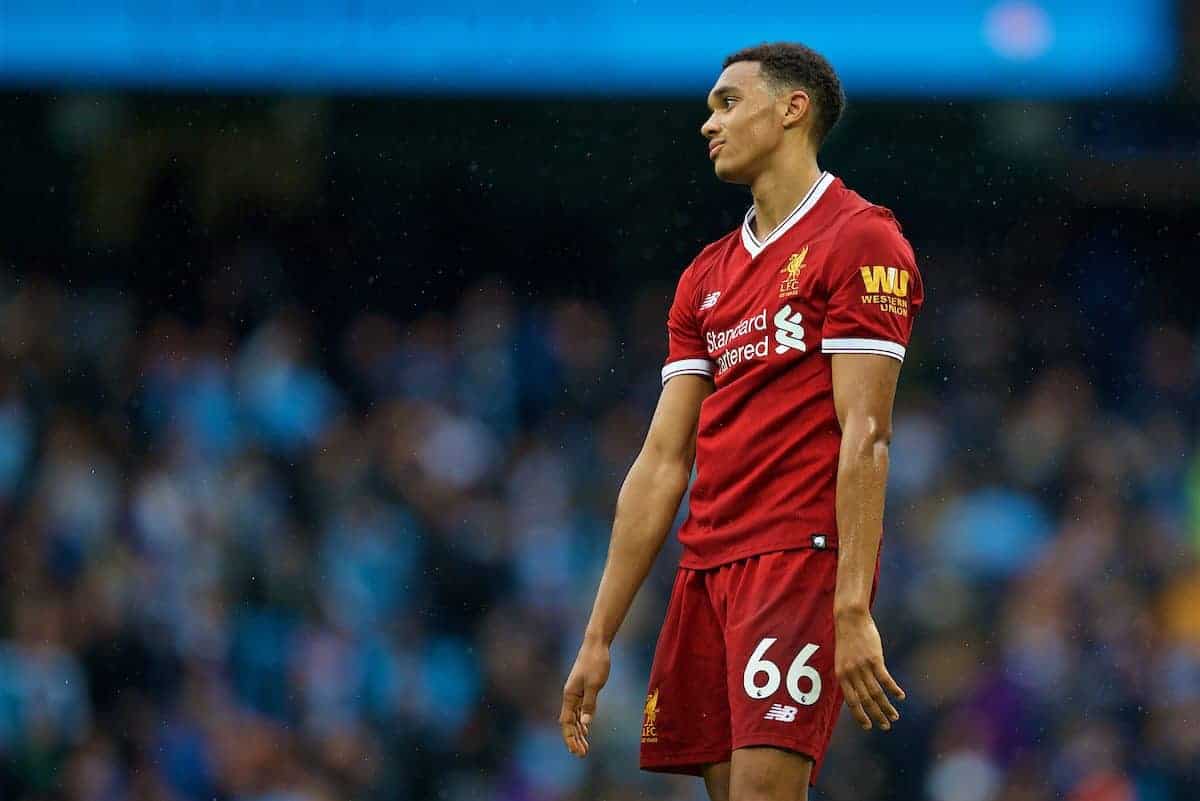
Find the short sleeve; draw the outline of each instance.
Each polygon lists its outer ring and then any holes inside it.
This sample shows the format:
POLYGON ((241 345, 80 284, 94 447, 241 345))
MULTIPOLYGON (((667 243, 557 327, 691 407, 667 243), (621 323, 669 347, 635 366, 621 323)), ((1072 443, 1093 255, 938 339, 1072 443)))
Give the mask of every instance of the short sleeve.
POLYGON ((850 220, 839 236, 837 255, 831 262, 829 298, 822 327, 822 351, 826 353, 866 353, 884 355, 903 361, 916 314, 924 302, 923 282, 916 266, 914 253, 891 212, 880 207, 873 207, 850 220))
POLYGON ((693 270, 689 267, 680 277, 668 316, 668 356, 662 370, 662 380, 664 384, 671 378, 679 375, 694 374, 712 377, 714 373, 714 366, 705 347, 697 313, 696 288, 692 280, 693 270))

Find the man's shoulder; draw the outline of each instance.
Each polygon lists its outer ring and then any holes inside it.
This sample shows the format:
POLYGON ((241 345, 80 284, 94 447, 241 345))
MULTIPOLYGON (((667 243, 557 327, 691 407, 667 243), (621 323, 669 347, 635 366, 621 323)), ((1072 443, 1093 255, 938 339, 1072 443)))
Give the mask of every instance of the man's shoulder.
POLYGON ((705 245, 694 258, 684 274, 692 280, 702 280, 705 275, 718 264, 730 257, 731 248, 736 248, 739 242, 741 227, 739 226, 723 236, 705 245))
POLYGON ((845 236, 873 238, 883 236, 903 235, 903 229, 891 208, 871 202, 855 191, 844 186, 844 194, 833 215, 830 226, 836 228, 838 235, 845 236))

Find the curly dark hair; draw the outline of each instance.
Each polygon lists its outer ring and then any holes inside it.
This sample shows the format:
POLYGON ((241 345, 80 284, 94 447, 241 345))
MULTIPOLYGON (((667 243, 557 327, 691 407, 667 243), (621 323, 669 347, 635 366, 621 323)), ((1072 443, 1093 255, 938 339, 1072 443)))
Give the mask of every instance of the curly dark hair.
POLYGON ((819 53, 801 43, 765 43, 740 50, 725 58, 723 68, 738 62, 760 62, 762 74, 767 80, 780 88, 801 88, 807 91, 814 101, 816 115, 811 129, 815 145, 819 149, 842 115, 845 104, 845 97, 839 78, 829 61, 819 53))

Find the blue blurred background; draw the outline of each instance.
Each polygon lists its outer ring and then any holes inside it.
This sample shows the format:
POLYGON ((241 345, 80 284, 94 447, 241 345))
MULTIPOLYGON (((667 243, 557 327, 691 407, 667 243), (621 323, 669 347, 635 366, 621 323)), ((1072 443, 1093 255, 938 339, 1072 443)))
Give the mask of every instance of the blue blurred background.
POLYGON ((446 92, 515 91, 523 93, 652 94, 707 91, 711 71, 736 42, 760 40, 767 31, 774 39, 812 41, 836 66, 849 91, 919 96, 934 91, 970 95, 1098 95, 1113 91, 1142 93, 1168 85, 1178 48, 1171 0, 1055 0, 1039 3, 1016 0, 928 0, 900 5, 890 0, 858 0, 845 6, 761 0, 750 15, 742 8, 710 0, 553 3, 541 0, 502 4, 471 0, 448 7, 428 0, 398 4, 381 0, 256 0, 236 3, 207 0, 6 0, 2 71, 13 82, 96 84, 159 88, 166 86, 446 92))
POLYGON ((639 774, 634 767, 648 667, 679 550, 672 539, 620 634, 588 761, 571 759, 558 740, 557 707, 602 567, 616 492, 648 426, 666 346, 665 315, 676 277, 700 247, 740 223, 748 193, 716 182, 703 151, 704 96, 725 54, 757 41, 796 38, 826 52, 845 76, 851 104, 821 163, 902 220, 928 285, 897 397, 878 617, 890 665, 909 695, 900 725, 886 736, 839 725, 816 801, 1194 801, 1200 794, 1200 328, 1195 286, 1200 245, 1200 15, 1192 5, 1149 2, 847 3, 835 11, 768 2, 760 16, 692 5, 455 7, 350 3, 0 3, 0 175, 0 556, 0 798, 24 801, 409 801, 698 801, 697 780, 639 774))

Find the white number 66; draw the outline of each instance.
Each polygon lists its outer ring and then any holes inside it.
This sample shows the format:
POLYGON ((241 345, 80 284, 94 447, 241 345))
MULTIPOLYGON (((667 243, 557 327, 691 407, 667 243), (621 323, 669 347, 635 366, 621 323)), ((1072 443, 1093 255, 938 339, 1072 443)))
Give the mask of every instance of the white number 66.
MULTIPOLYGON (((747 662, 743 676, 744 689, 751 698, 760 699, 770 696, 779 688, 781 676, 779 667, 774 663, 763 658, 767 650, 776 642, 777 638, 768 637, 761 641, 747 662), (760 685, 754 680, 759 673, 766 673, 766 682, 760 685)), ((809 643, 802 648, 790 665, 786 678, 786 684, 789 695, 798 703, 805 706, 814 704, 819 697, 822 686, 820 674, 806 662, 820 648, 817 644, 809 643), (810 687, 807 692, 801 692, 799 682, 802 678, 810 681, 810 687)))

